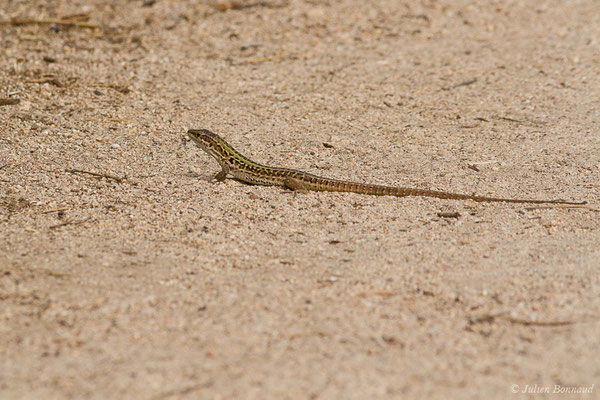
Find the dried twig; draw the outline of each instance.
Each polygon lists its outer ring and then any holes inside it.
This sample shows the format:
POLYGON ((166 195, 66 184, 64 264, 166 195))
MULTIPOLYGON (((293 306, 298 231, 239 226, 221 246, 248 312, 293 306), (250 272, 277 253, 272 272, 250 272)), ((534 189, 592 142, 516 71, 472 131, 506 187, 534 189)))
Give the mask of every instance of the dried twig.
POLYGON ((73 14, 67 15, 61 17, 60 19, 64 21, 74 21, 85 22, 89 21, 90 17, 91 16, 87 13, 77 13, 73 14))
POLYGON ((526 326, 543 326, 547 327, 562 326, 574 324, 578 321, 564 320, 566 321, 536 321, 523 319, 514 317, 507 315, 507 311, 496 311, 498 312, 485 313, 480 315, 474 316, 469 316, 468 321, 470 325, 480 323, 486 322, 490 323, 497 319, 503 319, 514 324, 520 324, 526 326))
POLYGON ((525 122, 523 121, 507 117, 500 116, 496 117, 499 119, 506 120, 506 121, 518 123, 522 124, 525 122))
POLYGON ((16 25, 14 26, 23 25, 33 24, 44 25, 53 24, 57 25, 79 27, 86 28, 95 29, 99 28, 99 25, 90 23, 71 20, 51 19, 14 19, 6 21, 0 21, 0 25, 16 25))
POLYGON ((66 206, 64 207, 56 208, 52 209, 48 209, 48 210, 41 211, 42 214, 49 214, 49 213, 65 211, 70 209, 70 207, 66 207, 66 206))
POLYGON ((569 320, 563 321, 535 321, 512 317, 502 316, 502 317, 510 322, 515 324, 519 324, 527 326, 546 326, 550 327, 557 326, 562 326, 574 324, 577 322, 569 320))
POLYGON ((438 217, 445 218, 460 218, 461 214, 459 212, 453 211, 449 211, 447 212, 439 212, 437 213, 438 217))
POLYGON ((236 1, 222 0, 218 0, 216 4, 216 8, 221 11, 234 10, 238 10, 257 7, 274 8, 282 8, 288 6, 287 2, 279 4, 268 2, 262 1, 249 4, 244 4, 236 1))
POLYGON ((98 173, 77 169, 67 169, 66 172, 72 173, 76 173, 87 174, 92 176, 105 178, 107 179, 111 179, 119 183, 120 183, 126 178, 121 178, 116 176, 102 173, 98 173))
POLYGON ((0 98, 0 106, 13 105, 19 104, 20 103, 20 99, 18 98, 0 98))
POLYGON ((283 53, 279 54, 277 54, 269 56, 261 57, 245 60, 240 61, 233 65, 241 65, 256 64, 271 61, 279 61, 284 59, 288 57, 288 55, 283 53))
POLYGON ((177 389, 169 390, 157 395, 152 398, 154 400, 165 399, 171 397, 176 396, 180 397, 195 391, 201 390, 201 389, 209 386, 213 383, 210 379, 209 381, 192 385, 182 388, 177 389))
POLYGON ((99 83, 92 83, 88 86, 95 87, 106 87, 111 88, 123 94, 127 94, 131 92, 131 89, 129 89, 128 85, 111 84, 99 83))
POLYGON ((594 207, 584 205, 585 203, 586 202, 582 202, 582 204, 563 204, 545 205, 535 206, 525 207, 525 209, 529 211, 537 209, 563 208, 576 208, 585 209, 597 212, 600 211, 600 209, 592 208, 594 207))
POLYGON ((89 217, 82 220, 76 221, 71 220, 58 224, 50 226, 49 229, 54 229, 65 226, 70 225, 79 225, 84 223, 90 220, 91 218, 89 217))
POLYGON ((523 125, 534 126, 543 126, 547 125, 547 123, 542 121, 520 120, 508 117, 500 116, 494 116, 494 118, 501 120, 507 121, 523 125))
POLYGON ((473 78, 468 80, 443 89, 445 90, 449 90, 464 86, 467 86, 477 82, 477 78, 475 77, 473 78))

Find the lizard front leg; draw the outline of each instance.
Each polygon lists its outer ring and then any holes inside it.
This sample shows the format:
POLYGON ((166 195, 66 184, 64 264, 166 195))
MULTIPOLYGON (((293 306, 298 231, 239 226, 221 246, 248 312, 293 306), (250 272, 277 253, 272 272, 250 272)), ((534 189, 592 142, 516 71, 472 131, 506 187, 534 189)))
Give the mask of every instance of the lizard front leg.
POLYGON ((225 164, 222 165, 222 170, 218 173, 216 174, 214 178, 216 181, 217 182, 222 182, 226 177, 228 173, 229 175, 230 170, 229 166, 225 164))

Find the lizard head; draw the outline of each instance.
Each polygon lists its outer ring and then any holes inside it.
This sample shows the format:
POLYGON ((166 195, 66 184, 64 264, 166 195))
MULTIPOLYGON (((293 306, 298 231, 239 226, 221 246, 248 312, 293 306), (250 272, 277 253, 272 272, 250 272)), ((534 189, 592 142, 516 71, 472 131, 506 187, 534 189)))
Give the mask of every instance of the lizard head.
POLYGON ((243 165, 247 167, 250 166, 260 166, 242 155, 238 152, 222 138, 216 134, 206 129, 190 129, 187 133, 194 143, 197 145, 210 155, 216 159, 219 164, 223 167, 226 165, 230 167, 243 165))
POLYGON ((221 161, 225 154, 226 150, 224 146, 224 141, 219 136, 212 132, 206 129, 189 129, 187 133, 194 143, 205 151, 219 161, 221 161))

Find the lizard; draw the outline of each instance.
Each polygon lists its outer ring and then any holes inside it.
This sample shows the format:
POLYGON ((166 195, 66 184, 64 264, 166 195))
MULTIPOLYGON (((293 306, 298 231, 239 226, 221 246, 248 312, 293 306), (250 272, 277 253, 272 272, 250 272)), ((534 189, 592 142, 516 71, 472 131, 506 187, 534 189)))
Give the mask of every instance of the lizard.
POLYGON ((407 187, 399 187, 360 183, 322 177, 298 170, 287 168, 268 166, 259 164, 242 155, 218 135, 206 129, 189 129, 187 133, 191 140, 203 150, 216 159, 222 170, 213 178, 218 182, 222 182, 229 174, 235 179, 248 184, 285 187, 294 191, 311 191, 350 192, 371 195, 387 195, 400 197, 411 196, 431 197, 441 199, 470 200, 478 202, 494 202, 548 204, 564 204, 579 205, 587 203, 556 199, 548 200, 509 198, 481 196, 407 187))

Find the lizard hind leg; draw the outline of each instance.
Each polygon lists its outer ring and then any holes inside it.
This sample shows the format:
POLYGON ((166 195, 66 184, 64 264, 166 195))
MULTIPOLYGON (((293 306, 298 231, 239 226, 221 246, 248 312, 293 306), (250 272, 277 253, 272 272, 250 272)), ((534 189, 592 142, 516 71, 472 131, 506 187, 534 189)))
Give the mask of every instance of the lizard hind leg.
POLYGON ((309 188, 301 181, 295 178, 289 177, 287 177, 284 181, 284 186, 295 192, 307 193, 309 192, 309 188))

